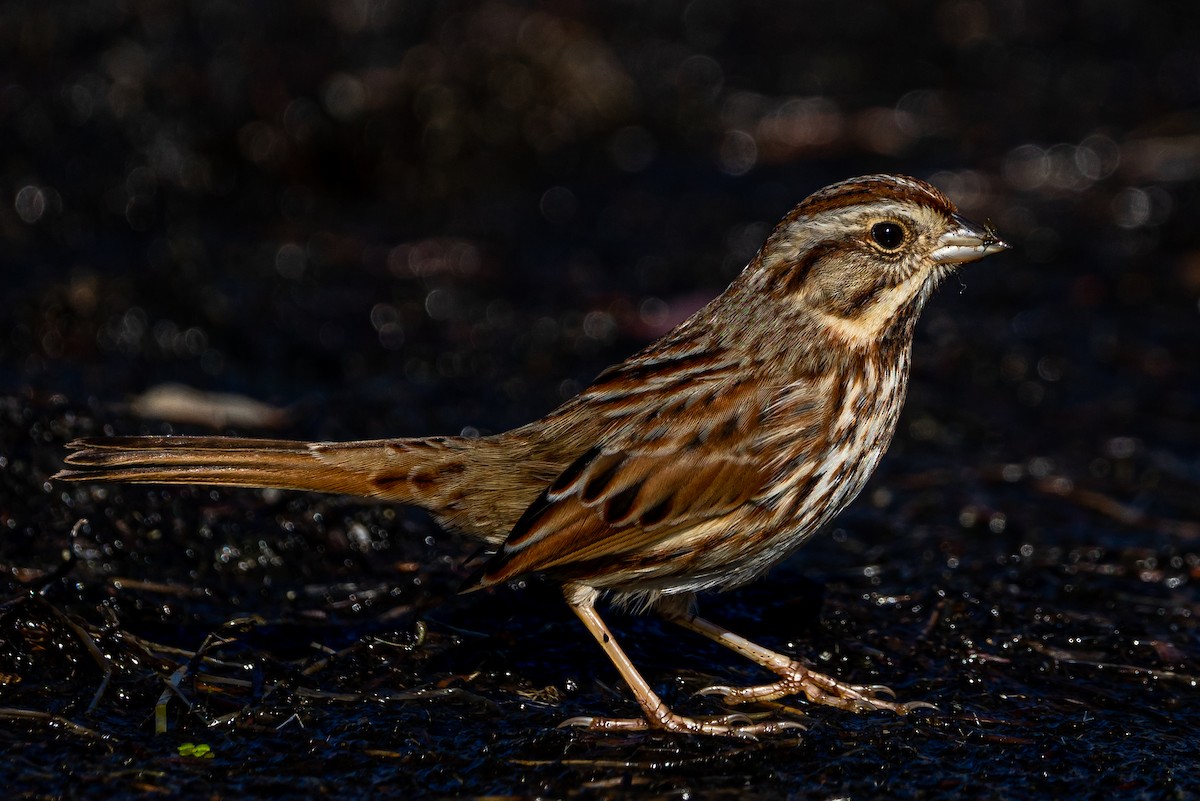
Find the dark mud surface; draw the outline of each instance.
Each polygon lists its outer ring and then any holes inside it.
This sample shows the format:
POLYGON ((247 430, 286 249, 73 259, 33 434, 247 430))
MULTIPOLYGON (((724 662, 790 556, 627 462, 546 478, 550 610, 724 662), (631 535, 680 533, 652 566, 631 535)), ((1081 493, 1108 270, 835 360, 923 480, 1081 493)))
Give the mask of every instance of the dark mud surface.
MULTIPOLYGON (((736 798, 1191 798, 1200 787, 1200 594, 1200 21, 1189 4, 1061 3, 801 3, 439 4, 352 0, 326 3, 7 3, 0 10, 0 237, 0 782, 13 798, 482 796, 736 798), (912 388, 896 444, 860 500, 827 531, 756 585, 703 602, 709 617, 848 680, 891 685, 902 700, 927 699, 937 712, 857 716, 796 701, 752 711, 805 723, 806 731, 754 742, 555 729, 570 716, 637 711, 612 668, 546 582, 460 597, 474 549, 413 511, 294 493, 53 484, 68 439, 91 434, 214 430, 147 402, 146 391, 170 383, 253 398, 277 410, 215 425, 242 433, 321 440, 500 430, 537 417, 721 290, 795 201, 830 181, 877 170, 908 172, 940 184, 973 219, 990 218, 1016 249, 972 266, 940 290, 918 327, 912 388)), ((766 678, 731 655, 653 621, 612 613, 610 622, 650 681, 682 712, 722 713, 698 688, 766 678)))

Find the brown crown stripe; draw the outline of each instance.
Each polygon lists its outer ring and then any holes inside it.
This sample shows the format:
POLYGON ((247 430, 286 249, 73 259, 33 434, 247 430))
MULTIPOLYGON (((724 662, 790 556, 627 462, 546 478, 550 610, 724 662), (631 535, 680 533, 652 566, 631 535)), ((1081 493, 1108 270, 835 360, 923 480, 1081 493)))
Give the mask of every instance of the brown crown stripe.
POLYGON ((905 176, 896 176, 890 179, 879 176, 869 176, 846 182, 837 185, 827 192, 823 190, 812 195, 796 207, 788 217, 789 222, 804 216, 811 216, 827 211, 859 204, 868 200, 872 203, 883 201, 914 202, 932 206, 947 215, 955 213, 956 209, 952 202, 936 188, 922 181, 905 176), (895 183, 897 178, 904 183, 895 183))

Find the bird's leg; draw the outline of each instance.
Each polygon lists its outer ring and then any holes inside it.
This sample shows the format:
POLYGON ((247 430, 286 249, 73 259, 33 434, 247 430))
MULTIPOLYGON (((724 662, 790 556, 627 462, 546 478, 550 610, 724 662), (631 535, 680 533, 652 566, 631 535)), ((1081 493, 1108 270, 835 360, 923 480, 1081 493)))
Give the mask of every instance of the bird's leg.
POLYGON ((720 695, 727 704, 738 704, 757 701, 770 701, 792 695, 803 695, 811 702, 856 712, 887 710, 900 714, 905 714, 919 708, 936 708, 925 702, 899 703, 879 697, 883 695, 894 697, 894 693, 886 686, 876 685, 865 686, 846 683, 807 668, 798 661, 759 645, 697 615, 689 608, 682 608, 678 605, 660 605, 658 611, 665 619, 716 642, 780 676, 779 680, 768 684, 746 687, 714 686, 698 691, 702 695, 720 695))
POLYGON ((645 716, 640 718, 577 717, 564 721, 561 725, 608 731, 630 731, 661 730, 684 733, 752 737, 758 734, 769 734, 793 728, 803 728, 800 724, 789 722, 775 722, 755 723, 741 714, 702 719, 685 717, 674 713, 653 690, 633 665, 595 609, 595 603, 598 593, 595 589, 567 583, 564 587, 564 593, 569 605, 601 646, 633 693, 645 716))

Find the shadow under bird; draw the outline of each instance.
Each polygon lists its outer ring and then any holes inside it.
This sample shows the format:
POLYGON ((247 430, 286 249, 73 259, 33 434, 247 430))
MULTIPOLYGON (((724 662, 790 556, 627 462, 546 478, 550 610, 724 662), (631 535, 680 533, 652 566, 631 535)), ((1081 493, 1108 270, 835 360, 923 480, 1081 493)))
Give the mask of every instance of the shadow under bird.
POLYGON ((886 687, 845 684, 696 615, 696 593, 737 587, 763 574, 833 518, 856 496, 880 460, 893 435, 906 391, 915 322, 937 283, 959 266, 1009 248, 990 227, 970 223, 935 187, 914 178, 880 174, 847 180, 819 190, 794 207, 726 291, 654 344, 600 374, 586 390, 534 423, 484 438, 439 437, 315 443, 253 438, 149 436, 80 439, 72 443, 60 480, 145 482, 282 488, 362 496, 426 508, 442 526, 480 539, 495 550, 473 590, 537 572, 560 582, 567 603, 611 659, 641 707, 641 718, 579 717, 563 724, 602 730, 664 730, 705 734, 754 735, 798 726, 784 721, 754 722, 742 714, 696 719, 672 712, 635 668, 594 607, 600 597, 647 611, 732 649, 779 677, 761 686, 707 688, 731 705, 803 694, 809 701, 855 711, 882 709, 902 713, 927 704, 895 702, 886 687))

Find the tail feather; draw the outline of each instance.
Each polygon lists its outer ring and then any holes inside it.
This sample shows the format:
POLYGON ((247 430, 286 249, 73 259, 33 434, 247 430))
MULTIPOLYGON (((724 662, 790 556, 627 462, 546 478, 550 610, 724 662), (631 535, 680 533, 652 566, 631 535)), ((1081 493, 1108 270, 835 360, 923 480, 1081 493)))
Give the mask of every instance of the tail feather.
MULTIPOLYGON (((403 441, 370 441, 343 443, 310 443, 286 440, 218 437, 143 436, 79 439, 68 444, 67 467, 53 477, 62 481, 124 481, 140 483, 196 484, 287 489, 370 496, 411 503, 418 502, 406 481, 381 481, 380 476, 410 469, 414 460, 404 458, 407 451, 403 441)), ((428 462, 428 452, 421 455, 428 462)))
POLYGON ((53 478, 73 482, 125 482, 173 484, 201 484, 311 491, 358 496, 423 507, 446 527, 494 544, 501 542, 528 505, 564 466, 560 460, 541 454, 515 453, 496 438, 474 439, 445 437, 328 443, 227 437, 138 436, 78 439, 70 443, 65 468, 53 478))

